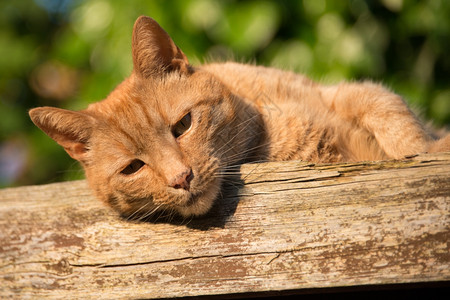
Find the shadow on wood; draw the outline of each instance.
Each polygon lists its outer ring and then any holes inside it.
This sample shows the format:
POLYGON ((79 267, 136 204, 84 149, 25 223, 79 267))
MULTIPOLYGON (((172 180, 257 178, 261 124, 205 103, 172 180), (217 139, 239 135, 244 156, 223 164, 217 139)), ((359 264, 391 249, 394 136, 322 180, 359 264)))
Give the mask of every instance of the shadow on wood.
POLYGON ((421 283, 450 282, 450 153, 420 155, 399 161, 315 165, 299 162, 248 164, 241 167, 241 183, 233 186, 206 217, 178 222, 129 222, 121 218, 92 197, 85 181, 78 181, 0 190, 0 297, 41 298, 159 298, 189 296, 233 295, 285 291, 302 293, 311 290, 421 283))

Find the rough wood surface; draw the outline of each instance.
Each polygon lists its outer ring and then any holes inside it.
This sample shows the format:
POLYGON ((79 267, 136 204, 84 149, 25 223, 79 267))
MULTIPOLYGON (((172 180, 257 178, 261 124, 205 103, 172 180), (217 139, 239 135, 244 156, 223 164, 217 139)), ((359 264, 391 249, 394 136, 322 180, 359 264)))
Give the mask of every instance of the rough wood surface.
POLYGON ((206 218, 168 222, 129 222, 120 218, 92 197, 84 181, 5 189, 0 191, 0 298, 105 298, 150 298, 229 294, 274 291, 419 282, 450 281, 450 153, 423 155, 399 161, 325 165, 313 165, 300 162, 249 164, 241 167, 241 178, 226 188, 226 195, 206 218))

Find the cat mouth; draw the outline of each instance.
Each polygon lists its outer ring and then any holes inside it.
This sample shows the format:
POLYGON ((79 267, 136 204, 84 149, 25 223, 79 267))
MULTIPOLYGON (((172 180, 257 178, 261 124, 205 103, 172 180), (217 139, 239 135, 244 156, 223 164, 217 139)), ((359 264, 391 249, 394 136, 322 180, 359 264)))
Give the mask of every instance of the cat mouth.
POLYGON ((200 201, 201 201, 202 195, 206 192, 201 191, 199 192, 189 192, 189 194, 184 202, 179 206, 187 208, 194 206, 200 201))
POLYGON ((200 191, 196 192, 191 192, 185 202, 175 208, 182 216, 199 216, 207 213, 212 206, 218 195, 220 190, 220 184, 217 180, 213 180, 204 188, 200 191))
POLYGON ((198 195, 193 194, 191 193, 187 201, 186 202, 185 207, 189 207, 193 205, 197 202, 198 198, 198 195))

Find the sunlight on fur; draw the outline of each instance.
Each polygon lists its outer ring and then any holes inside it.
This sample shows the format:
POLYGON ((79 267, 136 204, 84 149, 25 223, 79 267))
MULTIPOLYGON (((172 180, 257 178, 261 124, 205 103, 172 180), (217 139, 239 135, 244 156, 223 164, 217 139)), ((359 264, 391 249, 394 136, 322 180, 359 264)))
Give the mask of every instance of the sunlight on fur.
POLYGON ((196 67, 190 65, 185 55, 158 24, 150 17, 140 17, 135 23, 132 39, 133 73, 104 100, 90 105, 87 109, 75 112, 51 107, 34 108, 29 112, 33 122, 66 150, 69 155, 80 162, 84 168, 88 182, 97 197, 123 215, 131 219, 143 219, 162 212, 188 217, 206 214, 220 193, 222 184, 228 175, 235 174, 234 167, 245 162, 301 160, 317 163, 391 159, 399 159, 405 156, 429 151, 436 152, 450 150, 450 135, 436 141, 407 107, 401 97, 374 83, 343 83, 332 86, 323 86, 301 75, 270 68, 231 62, 209 64, 196 67))

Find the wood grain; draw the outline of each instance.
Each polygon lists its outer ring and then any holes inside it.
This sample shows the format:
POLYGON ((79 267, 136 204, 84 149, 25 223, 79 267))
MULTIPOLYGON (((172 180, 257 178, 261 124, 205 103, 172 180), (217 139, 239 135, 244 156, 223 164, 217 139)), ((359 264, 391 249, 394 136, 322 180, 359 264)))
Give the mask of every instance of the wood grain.
POLYGON ((241 166, 239 178, 232 179, 224 189, 224 196, 207 216, 201 219, 145 222, 125 221, 92 197, 85 181, 78 181, 0 190, 0 298, 90 298, 101 299, 124 298, 158 298, 209 295, 217 295, 290 290, 301 291, 309 289, 387 284, 450 281, 450 153, 420 155, 398 161, 319 165, 296 162, 249 164, 241 166))

